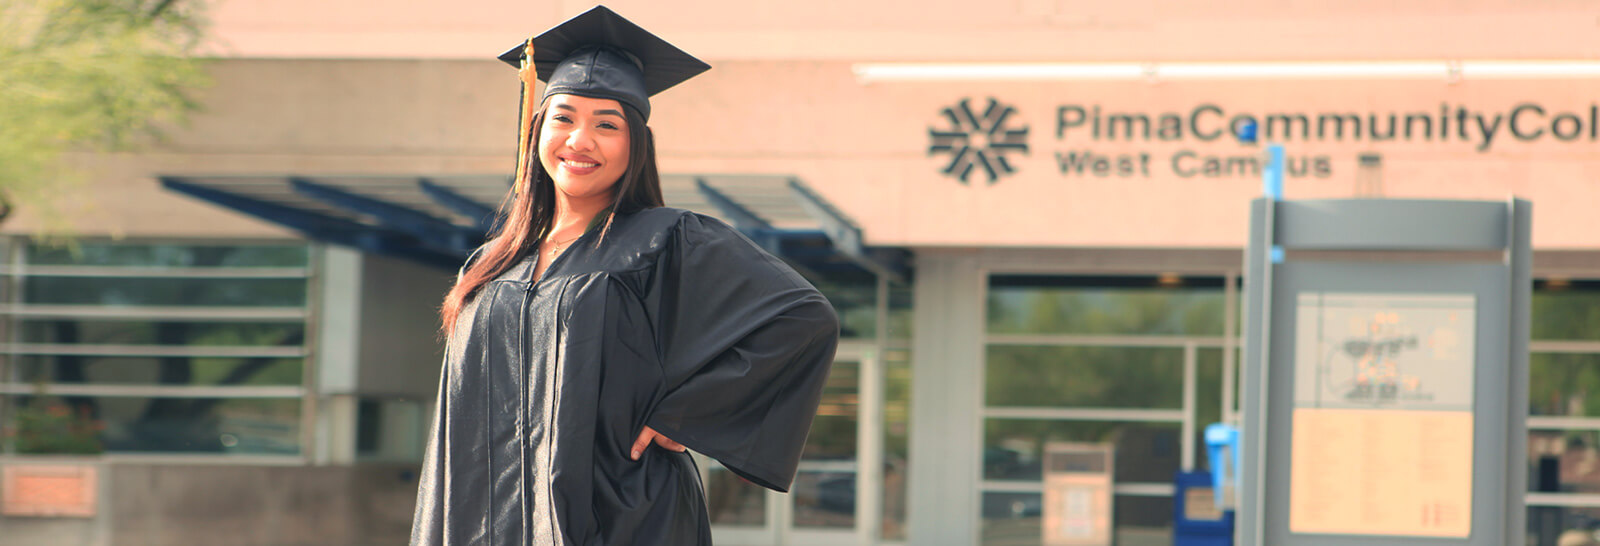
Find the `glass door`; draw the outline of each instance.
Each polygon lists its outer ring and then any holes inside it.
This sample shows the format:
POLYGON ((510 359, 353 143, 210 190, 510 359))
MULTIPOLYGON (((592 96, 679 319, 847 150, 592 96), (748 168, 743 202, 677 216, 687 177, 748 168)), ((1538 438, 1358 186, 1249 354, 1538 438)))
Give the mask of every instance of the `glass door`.
POLYGON ((881 445, 870 440, 883 436, 877 430, 881 421, 881 383, 873 379, 879 374, 877 355, 869 344, 841 344, 828 379, 789 495, 771 492, 744 480, 711 459, 697 455, 706 487, 709 513, 715 542, 720 545, 745 546, 791 546, 868 544, 870 539, 865 530, 876 528, 877 502, 875 493, 879 473, 863 467, 860 462, 881 460, 881 445))

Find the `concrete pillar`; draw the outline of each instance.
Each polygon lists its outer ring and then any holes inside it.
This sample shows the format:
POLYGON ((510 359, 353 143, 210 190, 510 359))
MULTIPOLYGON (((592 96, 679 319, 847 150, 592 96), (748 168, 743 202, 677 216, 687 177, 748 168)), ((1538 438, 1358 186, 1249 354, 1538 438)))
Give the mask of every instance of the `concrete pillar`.
POLYGON ((911 413, 909 425, 908 544, 967 546, 978 542, 982 443, 983 333, 987 282, 975 252, 962 250, 918 251, 914 317, 911 413))
POLYGON ((314 424, 314 442, 311 451, 313 465, 351 464, 355 457, 357 402, 355 395, 360 362, 361 298, 363 256, 359 251, 322 244, 318 284, 316 290, 314 332, 315 345, 312 366, 314 380, 310 395, 316 397, 314 424))

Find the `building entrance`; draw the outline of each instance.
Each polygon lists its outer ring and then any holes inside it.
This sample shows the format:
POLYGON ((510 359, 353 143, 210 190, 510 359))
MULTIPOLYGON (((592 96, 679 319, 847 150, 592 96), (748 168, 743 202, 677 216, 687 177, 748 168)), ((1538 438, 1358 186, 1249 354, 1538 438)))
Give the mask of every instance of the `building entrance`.
POLYGON ((1162 275, 1025 275, 991 274, 988 282, 981 405, 980 544, 989 545, 1087 544, 1154 545, 1171 543, 1173 478, 1177 471, 1204 468, 1203 428, 1224 418, 1226 360, 1231 354, 1226 335, 1232 292, 1225 277, 1162 275), (1062 488, 1063 469, 1077 478, 1108 481, 1110 501, 1061 502, 1073 498, 1069 490, 1052 505, 1052 490, 1062 488), (1094 465, 1095 476, 1086 475, 1082 468, 1054 468, 1051 454, 1062 449, 1109 452, 1111 464, 1094 465))

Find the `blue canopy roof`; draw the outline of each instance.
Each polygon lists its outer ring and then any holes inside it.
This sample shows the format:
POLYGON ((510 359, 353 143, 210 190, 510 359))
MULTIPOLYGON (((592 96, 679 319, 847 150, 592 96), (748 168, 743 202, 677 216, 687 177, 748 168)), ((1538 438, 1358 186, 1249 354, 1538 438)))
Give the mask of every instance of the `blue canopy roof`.
MULTIPOLYGON (((510 177, 494 175, 419 177, 369 176, 162 176, 161 181, 166 188, 293 229, 309 238, 451 270, 458 268, 472 250, 481 244, 497 220, 497 207, 509 190, 510 177)), ((859 226, 798 179, 789 176, 663 176, 663 192, 667 205, 701 212, 727 221, 765 249, 807 274, 819 277, 885 276, 903 282, 909 274, 909 253, 903 249, 865 246, 859 226)))

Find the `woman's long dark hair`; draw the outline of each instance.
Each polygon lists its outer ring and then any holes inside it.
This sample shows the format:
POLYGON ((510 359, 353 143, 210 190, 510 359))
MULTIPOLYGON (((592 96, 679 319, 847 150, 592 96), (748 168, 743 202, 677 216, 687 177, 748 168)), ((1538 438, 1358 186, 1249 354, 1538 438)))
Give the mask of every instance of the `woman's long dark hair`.
MULTIPOLYGON (((441 306, 442 331, 447 335, 451 334, 459 312, 484 284, 500 275, 534 251, 552 228, 555 212, 555 190, 553 181, 543 168, 538 155, 538 141, 545 115, 542 111, 533 116, 526 137, 527 144, 519 160, 518 178, 498 209, 500 221, 479 254, 462 273, 441 306)), ((664 205, 651 131, 640 114, 631 106, 623 105, 629 138, 629 164, 613 188, 614 200, 605 219, 600 225, 602 240, 615 216, 664 205)))

